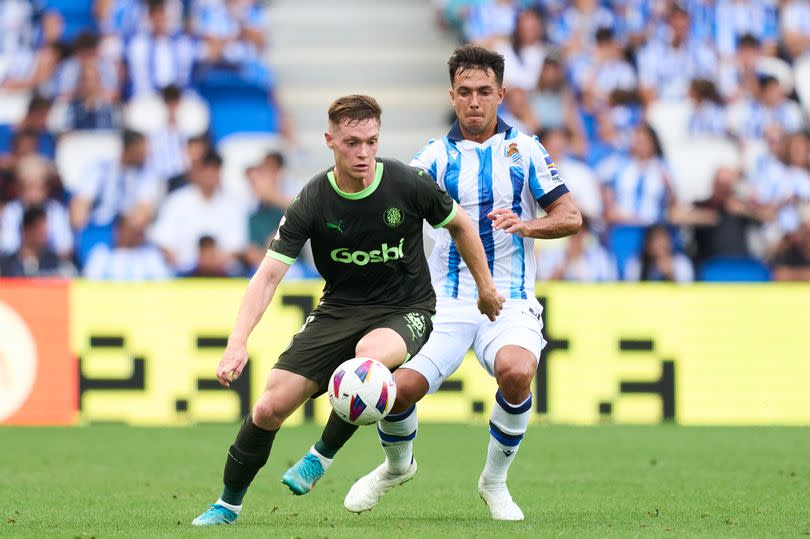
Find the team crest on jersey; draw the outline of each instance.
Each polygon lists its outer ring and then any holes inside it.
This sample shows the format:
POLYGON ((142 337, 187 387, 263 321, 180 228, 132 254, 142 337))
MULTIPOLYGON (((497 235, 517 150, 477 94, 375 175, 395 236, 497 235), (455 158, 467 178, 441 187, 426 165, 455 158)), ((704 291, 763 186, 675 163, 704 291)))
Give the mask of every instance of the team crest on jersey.
POLYGON ((386 210, 384 214, 384 220, 385 224, 391 228, 395 228, 401 225, 404 219, 402 211, 398 208, 392 207, 386 210))
POLYGON ((522 156, 519 151, 517 143, 511 142, 504 151, 505 157, 510 158, 512 162, 517 162, 521 160, 522 156))

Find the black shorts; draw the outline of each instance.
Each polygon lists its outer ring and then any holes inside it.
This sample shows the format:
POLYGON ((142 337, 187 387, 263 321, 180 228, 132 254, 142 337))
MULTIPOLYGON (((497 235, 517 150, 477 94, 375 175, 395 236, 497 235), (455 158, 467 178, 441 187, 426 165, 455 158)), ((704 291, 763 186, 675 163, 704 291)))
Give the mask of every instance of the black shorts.
POLYGON ((414 356, 423 346, 432 330, 432 310, 413 308, 398 308, 375 306, 320 306, 314 309, 299 332, 294 335, 289 346, 280 356, 274 367, 301 375, 316 382, 319 387, 318 395, 325 392, 332 373, 343 362, 354 357, 357 343, 373 329, 388 328, 398 333, 405 342, 408 355, 406 360, 414 356))

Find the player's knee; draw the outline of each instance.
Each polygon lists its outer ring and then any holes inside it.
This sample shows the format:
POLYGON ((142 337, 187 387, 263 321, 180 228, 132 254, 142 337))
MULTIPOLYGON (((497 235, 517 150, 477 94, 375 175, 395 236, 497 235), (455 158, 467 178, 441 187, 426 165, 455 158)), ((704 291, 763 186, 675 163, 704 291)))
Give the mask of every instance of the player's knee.
POLYGON ((252 416, 254 424, 266 430, 275 430, 280 428, 287 416, 280 406, 265 394, 255 405, 253 409, 252 416))
POLYGON ((524 399, 529 393, 536 369, 536 364, 532 361, 519 360, 505 363, 496 374, 497 381, 500 389, 505 398, 511 402, 524 399))
POLYGON ((423 398, 427 393, 429 389, 429 384, 423 375, 411 369, 400 369, 395 372, 395 381, 397 389, 397 396, 393 410, 395 414, 403 411, 423 398))

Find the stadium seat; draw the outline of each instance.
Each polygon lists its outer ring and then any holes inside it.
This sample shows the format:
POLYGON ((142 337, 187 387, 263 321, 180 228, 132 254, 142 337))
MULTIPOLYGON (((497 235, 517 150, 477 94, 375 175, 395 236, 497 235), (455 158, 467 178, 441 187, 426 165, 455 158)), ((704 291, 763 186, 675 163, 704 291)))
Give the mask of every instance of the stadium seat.
POLYGON ((31 95, 29 91, 14 91, 0 90, 0 124, 5 124, 14 125, 24 118, 27 110, 31 95))
POLYGON ((240 132, 267 133, 278 133, 278 112, 268 99, 268 90, 258 85, 242 82, 234 72, 229 74, 215 71, 208 73, 197 81, 197 87, 200 94, 208 103, 211 113, 211 132, 214 142, 218 143, 229 134, 240 132))
POLYGON ((666 156, 672 172, 673 190, 677 198, 682 202, 686 203, 707 198, 711 192, 714 173, 718 167, 726 165, 738 167, 742 164, 739 152, 734 144, 726 138, 706 137, 708 138, 692 138, 669 146, 666 156))
POLYGON ((118 159, 121 151, 121 143, 119 131, 75 131, 63 135, 59 140, 56 150, 56 163, 62 177, 63 184, 68 191, 73 191, 79 185, 89 163, 107 159, 118 159))
POLYGON ((609 250, 613 255, 615 259, 620 280, 624 278, 624 273, 625 267, 628 261, 636 256, 641 252, 645 230, 645 226, 625 225, 620 225, 611 228, 608 232, 607 241, 607 246, 609 250))
POLYGON ((650 124, 655 130, 661 140, 662 145, 665 153, 670 145, 679 143, 687 138, 688 134, 688 130, 689 118, 692 111, 692 105, 687 101, 677 102, 658 100, 649 106, 647 112, 647 119, 650 124))
MULTIPOLYGON (((149 133, 162 128, 166 125, 167 119, 165 107, 159 95, 135 98, 128 103, 124 111, 124 122, 127 127, 143 133, 149 133)), ((181 132, 190 137, 199 135, 206 132, 209 126, 210 112, 207 103, 199 97, 193 94, 187 94, 182 97, 180 105, 178 121, 181 132)))
POLYGON ((707 261, 700 267, 699 274, 699 280, 710 282, 766 282, 771 280, 770 270, 766 264, 758 259, 745 257, 717 257, 707 261))
POLYGON ((253 197, 245 175, 245 168, 258 163, 269 151, 282 149, 280 137, 272 134, 254 133, 235 133, 227 136, 218 144, 218 149, 223 158, 223 187, 228 191, 246 202, 253 197))
POLYGON ((802 103, 807 114, 810 115, 810 51, 795 62, 795 77, 796 91, 802 103))
POLYGON ((64 30, 62 38, 62 42, 70 42, 83 31, 88 30, 96 30, 96 25, 92 10, 92 2, 87 0, 47 0, 43 2, 44 9, 58 11, 64 19, 64 30))

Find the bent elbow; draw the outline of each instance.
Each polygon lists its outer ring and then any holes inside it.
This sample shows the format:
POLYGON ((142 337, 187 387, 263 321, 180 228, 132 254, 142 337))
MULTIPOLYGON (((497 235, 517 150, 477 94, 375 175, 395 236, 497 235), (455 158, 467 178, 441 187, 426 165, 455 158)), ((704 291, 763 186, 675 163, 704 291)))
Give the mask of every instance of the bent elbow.
POLYGON ((570 235, 576 234, 581 228, 583 223, 581 212, 576 208, 571 211, 569 222, 569 227, 568 231, 570 235))

